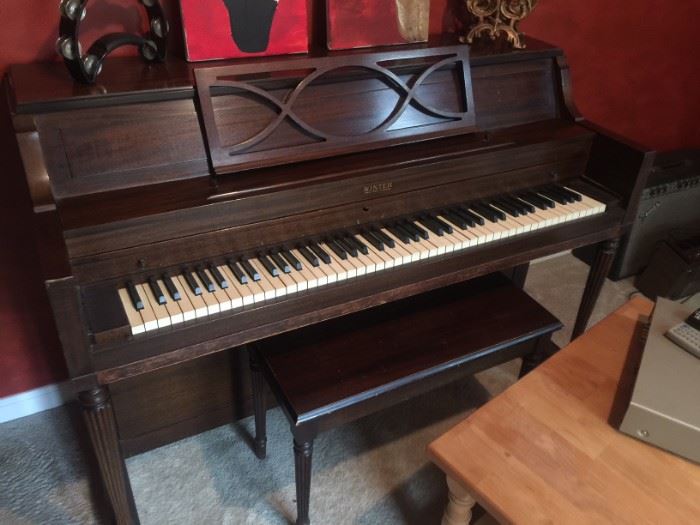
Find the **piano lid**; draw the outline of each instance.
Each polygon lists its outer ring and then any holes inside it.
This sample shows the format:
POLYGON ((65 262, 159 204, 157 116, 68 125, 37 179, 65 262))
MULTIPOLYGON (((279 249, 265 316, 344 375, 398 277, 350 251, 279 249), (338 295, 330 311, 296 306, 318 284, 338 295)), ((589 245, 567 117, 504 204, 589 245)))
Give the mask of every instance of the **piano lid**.
POLYGON ((210 155, 215 172, 221 174, 386 147, 405 143, 473 132, 476 128, 474 101, 467 45, 443 47, 280 60, 271 62, 198 68, 194 71, 210 155))

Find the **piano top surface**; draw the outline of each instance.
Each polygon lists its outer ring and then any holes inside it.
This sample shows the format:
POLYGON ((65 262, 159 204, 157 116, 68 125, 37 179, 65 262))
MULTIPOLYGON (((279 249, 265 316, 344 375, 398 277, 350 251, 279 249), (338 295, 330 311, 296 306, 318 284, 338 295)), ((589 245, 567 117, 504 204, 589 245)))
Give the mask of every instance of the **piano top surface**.
MULTIPOLYGON (((114 97, 127 96, 131 102, 147 102, 151 100, 190 98, 194 96, 194 70, 198 68, 269 61, 271 57, 238 60, 232 61, 217 61, 189 63, 178 57, 169 57, 165 63, 149 64, 139 57, 116 57, 106 59, 104 70, 95 85, 82 85, 73 81, 62 62, 51 62, 11 65, 8 76, 12 93, 11 98, 13 111, 21 115, 63 109, 74 109, 105 103, 114 97)), ((559 48, 536 39, 526 38, 526 49, 519 50, 504 46, 470 46, 471 65, 475 66, 505 62, 527 58, 558 56, 564 54, 559 48)), ((435 38, 425 44, 372 48, 375 52, 419 49, 447 45, 459 44, 453 34, 445 37, 435 38)), ((310 57, 368 52, 366 49, 328 52, 324 50, 308 53, 310 57)), ((281 57, 272 57, 276 60, 293 60, 307 55, 289 55, 281 57)))

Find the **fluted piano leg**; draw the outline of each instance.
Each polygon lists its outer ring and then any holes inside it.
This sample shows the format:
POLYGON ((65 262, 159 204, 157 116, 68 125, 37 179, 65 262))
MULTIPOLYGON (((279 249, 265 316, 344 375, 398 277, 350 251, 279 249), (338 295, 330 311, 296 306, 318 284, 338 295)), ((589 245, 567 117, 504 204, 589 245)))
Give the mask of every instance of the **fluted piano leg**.
POLYGON ((250 364, 252 382, 255 426, 255 430, 254 447, 256 456, 260 459, 266 458, 266 446, 267 442, 266 429, 266 409, 263 374, 260 368, 258 352, 253 348, 249 348, 250 364))
POLYGON ((297 499, 297 516, 296 525, 310 525, 309 510, 312 459, 313 445, 313 440, 298 442, 295 438, 294 443, 295 465, 296 491, 297 499))
POLYGON ((599 245, 594 259, 591 265, 585 289, 583 295, 571 339, 575 339, 585 331, 594 307, 598 299, 602 287, 609 272, 620 241, 618 237, 603 242, 599 245))
POLYGON ((104 387, 98 387, 91 390, 81 392, 78 397, 90 438, 98 463, 100 472, 115 518, 115 522, 119 525, 129 525, 138 524, 139 520, 124 460, 119 441, 116 423, 108 389, 104 387))

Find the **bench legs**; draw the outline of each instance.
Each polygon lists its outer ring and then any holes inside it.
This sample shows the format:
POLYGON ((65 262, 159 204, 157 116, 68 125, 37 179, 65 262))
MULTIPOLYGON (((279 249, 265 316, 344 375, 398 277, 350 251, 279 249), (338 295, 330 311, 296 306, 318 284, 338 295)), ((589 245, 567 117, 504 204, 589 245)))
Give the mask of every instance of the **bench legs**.
MULTIPOLYGON (((306 435, 302 437, 295 436, 293 449, 295 458, 295 471, 297 506, 297 525, 310 525, 309 509, 313 439, 306 435)), ((264 379, 257 352, 254 348, 249 348, 250 364, 252 380, 255 427, 254 447, 256 456, 261 459, 266 458, 266 446, 267 442, 266 429, 266 410, 264 386, 264 379)))
POLYGON ((470 522, 472 515, 472 509, 476 502, 466 489, 451 477, 447 476, 448 494, 448 503, 444 513, 441 525, 466 525, 470 522))
POLYGON ((313 445, 313 440, 303 441, 298 441, 295 437, 294 442, 295 470, 297 507, 297 516, 296 525, 310 525, 309 511, 311 476, 313 445))
POLYGON ((252 380, 255 427, 254 449, 256 456, 260 459, 266 458, 266 446, 267 442, 266 429, 266 408, 265 403, 264 380, 260 367, 256 350, 249 347, 250 365, 252 380))
POLYGON ((551 337, 548 335, 539 337, 532 352, 523 357, 519 377, 521 378, 545 361, 547 357, 547 347, 550 345, 551 337))

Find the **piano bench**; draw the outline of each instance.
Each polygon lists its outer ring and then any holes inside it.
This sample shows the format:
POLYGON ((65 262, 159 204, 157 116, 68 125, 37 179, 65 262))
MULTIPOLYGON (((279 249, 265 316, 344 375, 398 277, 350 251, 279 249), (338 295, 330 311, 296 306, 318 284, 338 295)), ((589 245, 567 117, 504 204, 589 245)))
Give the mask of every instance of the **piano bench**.
POLYGON ((383 409, 455 380, 524 355, 523 375, 544 358, 551 334, 563 326, 556 318, 505 277, 495 274, 488 276, 308 327, 259 342, 250 348, 256 428, 255 447, 258 457, 265 458, 266 436, 264 381, 269 385, 290 422, 294 441, 297 501, 297 524, 308 524, 311 465, 313 442, 318 433, 383 409))

